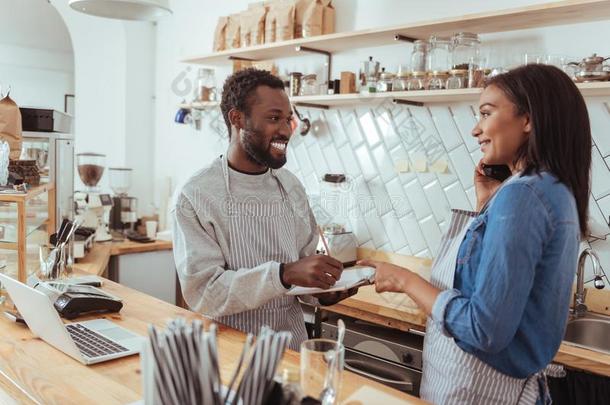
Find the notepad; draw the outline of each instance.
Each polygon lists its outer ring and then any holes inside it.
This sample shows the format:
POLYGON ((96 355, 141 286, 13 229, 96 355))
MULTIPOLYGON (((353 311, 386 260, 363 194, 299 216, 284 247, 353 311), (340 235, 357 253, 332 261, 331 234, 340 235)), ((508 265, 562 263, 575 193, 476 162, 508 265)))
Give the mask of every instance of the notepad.
POLYGON ((369 267, 355 267, 342 272, 341 277, 331 288, 327 289, 308 287, 304 287, 296 286, 285 293, 288 295, 306 295, 340 291, 344 291, 353 288, 371 284, 374 282, 375 268, 369 267))

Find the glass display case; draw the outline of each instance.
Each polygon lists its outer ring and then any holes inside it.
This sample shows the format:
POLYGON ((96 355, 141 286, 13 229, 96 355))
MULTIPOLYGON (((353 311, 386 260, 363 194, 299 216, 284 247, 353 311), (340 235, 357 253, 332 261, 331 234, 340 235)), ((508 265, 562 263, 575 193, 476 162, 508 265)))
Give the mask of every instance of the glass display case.
MULTIPOLYGON (((54 233, 56 221, 55 198, 55 189, 53 183, 47 183, 30 189, 27 193, 15 194, 0 194, 0 271, 25 283, 28 277, 39 269, 39 247, 48 243, 50 234, 54 233)), ((0 303, 4 301, 5 296, 4 289, 0 288, 0 303)))

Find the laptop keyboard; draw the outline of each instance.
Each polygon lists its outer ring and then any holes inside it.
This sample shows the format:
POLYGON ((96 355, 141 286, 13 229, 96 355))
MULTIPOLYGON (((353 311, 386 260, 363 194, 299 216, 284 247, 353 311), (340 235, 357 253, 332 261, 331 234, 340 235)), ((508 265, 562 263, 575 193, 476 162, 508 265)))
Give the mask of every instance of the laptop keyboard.
POLYGON ((66 328, 74 342, 81 352, 84 355, 91 358, 114 354, 129 351, 126 348, 112 341, 80 324, 67 324, 66 328))

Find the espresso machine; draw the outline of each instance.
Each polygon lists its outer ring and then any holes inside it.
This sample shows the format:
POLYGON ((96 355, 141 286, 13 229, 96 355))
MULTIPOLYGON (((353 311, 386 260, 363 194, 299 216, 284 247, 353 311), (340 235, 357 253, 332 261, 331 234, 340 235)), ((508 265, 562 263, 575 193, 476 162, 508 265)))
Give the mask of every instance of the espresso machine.
POLYGON ((79 177, 86 187, 85 191, 76 191, 74 194, 74 201, 77 219, 82 220, 82 226, 95 229, 95 241, 99 242, 112 240, 112 236, 108 233, 108 217, 113 204, 109 194, 103 194, 97 186, 104 172, 105 166, 105 155, 94 153, 80 153, 76 155, 79 177))
POLYGON ((109 168, 110 182, 110 186, 114 194, 113 201, 113 207, 111 213, 111 230, 123 233, 127 231, 133 231, 138 218, 137 213, 137 199, 128 195, 128 191, 131 186, 132 172, 132 168, 125 168, 116 167, 109 168))

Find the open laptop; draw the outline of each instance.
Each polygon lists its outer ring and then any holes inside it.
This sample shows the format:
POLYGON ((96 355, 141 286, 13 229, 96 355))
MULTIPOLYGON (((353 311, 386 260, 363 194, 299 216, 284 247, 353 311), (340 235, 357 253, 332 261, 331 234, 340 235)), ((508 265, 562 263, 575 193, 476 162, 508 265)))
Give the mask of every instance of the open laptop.
POLYGON ((47 343, 84 364, 88 365, 139 353, 143 345, 145 338, 135 334, 107 320, 103 319, 64 324, 47 295, 5 275, 0 273, 0 282, 5 286, 11 299, 32 332, 47 343))

